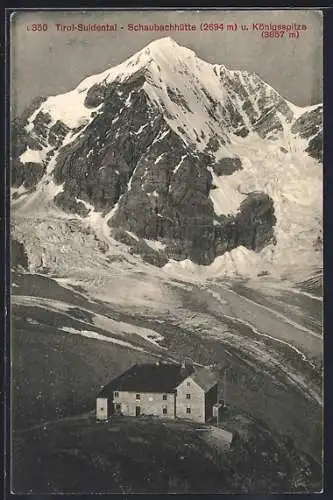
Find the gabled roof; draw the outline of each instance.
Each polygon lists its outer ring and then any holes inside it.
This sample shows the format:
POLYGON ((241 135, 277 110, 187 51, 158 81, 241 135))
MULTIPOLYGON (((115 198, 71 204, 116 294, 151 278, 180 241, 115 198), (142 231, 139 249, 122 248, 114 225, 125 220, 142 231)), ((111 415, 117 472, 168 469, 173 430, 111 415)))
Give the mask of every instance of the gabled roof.
POLYGON ((207 392, 213 387, 217 384, 217 380, 212 372, 204 368, 201 369, 197 371, 196 371, 191 375, 191 379, 197 384, 205 391, 203 392, 207 392))
POLYGON ((194 372, 193 366, 187 366, 184 368, 179 364, 161 363, 159 364, 137 364, 133 366, 128 370, 105 386, 100 393, 100 397, 112 397, 114 391, 143 392, 171 393, 175 391, 177 386, 186 378, 194 372))

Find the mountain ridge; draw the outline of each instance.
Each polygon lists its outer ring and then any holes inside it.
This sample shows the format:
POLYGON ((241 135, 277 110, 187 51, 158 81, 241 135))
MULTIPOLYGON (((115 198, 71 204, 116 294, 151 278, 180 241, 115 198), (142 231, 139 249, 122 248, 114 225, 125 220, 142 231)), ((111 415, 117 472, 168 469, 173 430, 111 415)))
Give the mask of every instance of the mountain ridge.
MULTIPOLYGON (((242 246, 259 254, 265 247, 279 247, 279 242, 286 238, 285 224, 281 234, 281 213, 286 211, 285 191, 305 176, 304 186, 316 208, 315 218, 320 217, 319 194, 320 175, 318 164, 321 160, 322 105, 299 108, 288 102, 255 74, 227 69, 224 65, 212 65, 199 59, 192 50, 180 46, 168 36, 153 42, 118 66, 84 79, 73 91, 44 99, 15 126, 12 168, 13 206, 25 206, 24 201, 43 194, 63 210, 77 217, 89 218, 95 213, 101 213, 118 237, 128 240, 128 232, 139 238, 160 242, 159 256, 163 265, 171 259, 180 260, 189 259, 198 264, 209 265, 220 255, 242 246), (287 167, 285 162, 291 162, 294 178, 287 167), (286 175, 289 179, 289 185, 281 181, 286 175), (268 180, 260 179, 264 171, 268 180)), ((303 247, 308 237, 303 235, 314 228, 310 208, 305 212, 306 228, 297 219, 303 247)), ((303 207, 302 194, 297 187, 297 207, 303 207)), ((289 236, 287 247, 293 251, 289 236)), ((293 202, 289 197, 289 210, 293 202)))

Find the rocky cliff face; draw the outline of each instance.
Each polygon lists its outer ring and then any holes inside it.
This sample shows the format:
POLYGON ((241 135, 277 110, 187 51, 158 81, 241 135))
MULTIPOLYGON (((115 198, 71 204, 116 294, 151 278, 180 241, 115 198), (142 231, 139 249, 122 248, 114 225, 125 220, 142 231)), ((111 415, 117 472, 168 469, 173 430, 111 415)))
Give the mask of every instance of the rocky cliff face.
POLYGON ((318 106, 303 110, 289 103, 256 75, 206 63, 197 58, 193 52, 167 38, 153 43, 119 66, 85 80, 75 89, 67 94, 37 100, 24 116, 13 124, 12 173, 13 198, 27 197, 43 188, 61 210, 87 219, 95 212, 102 213, 114 235, 131 246, 133 252, 138 253, 153 264, 162 265, 170 258, 181 260, 188 258, 199 264, 209 264, 218 256, 241 245, 258 253, 266 246, 277 242, 274 228, 279 221, 276 212, 276 190, 267 188, 267 182, 248 182, 251 168, 243 148, 261 140, 260 148, 272 147, 287 155, 296 149, 303 155, 321 160, 322 107, 318 106), (145 240, 160 243, 152 248, 145 240))

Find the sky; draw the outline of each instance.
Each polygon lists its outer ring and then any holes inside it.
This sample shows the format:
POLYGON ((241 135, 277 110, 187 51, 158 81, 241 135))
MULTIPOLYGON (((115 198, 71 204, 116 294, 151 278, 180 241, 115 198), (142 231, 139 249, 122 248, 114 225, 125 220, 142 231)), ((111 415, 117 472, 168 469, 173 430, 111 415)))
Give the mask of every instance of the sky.
POLYGON ((156 32, 128 32, 127 24, 190 23, 196 25, 197 31, 177 32, 170 34, 176 42, 195 51, 198 57, 212 63, 223 64, 230 69, 239 69, 257 73, 264 80, 276 89, 283 97, 300 106, 315 104, 322 101, 323 60, 322 55, 322 12, 312 10, 301 10, 187 11, 72 11, 45 11, 31 10, 27 12, 19 11, 11 16, 11 71, 12 105, 13 112, 20 114, 33 98, 63 93, 73 89, 87 76, 97 73, 122 62, 153 40, 167 35, 156 32), (253 23, 276 24, 305 24, 308 29, 299 32, 299 38, 290 38, 287 32, 280 38, 263 38, 260 31, 253 30, 253 23), (117 24, 119 30, 112 32, 73 32, 57 30, 56 24, 68 25, 73 23, 96 24, 117 24), (225 25, 222 31, 200 31, 200 23, 215 23, 225 25), (48 28, 44 31, 33 31, 33 24, 43 24, 48 28), (238 30, 226 31, 226 24, 236 23, 238 30), (241 24, 247 25, 248 30, 241 30, 241 24))

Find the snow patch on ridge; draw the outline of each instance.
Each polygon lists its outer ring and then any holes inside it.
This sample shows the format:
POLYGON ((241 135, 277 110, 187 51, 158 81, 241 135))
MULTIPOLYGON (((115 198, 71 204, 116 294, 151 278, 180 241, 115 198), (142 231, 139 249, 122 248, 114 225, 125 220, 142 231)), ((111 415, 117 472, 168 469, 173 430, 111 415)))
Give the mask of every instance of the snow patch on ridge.
POLYGON ((54 123, 59 120, 72 129, 87 123, 90 119, 92 112, 98 110, 100 106, 93 108, 86 108, 84 105, 84 101, 86 97, 86 93, 80 93, 74 90, 69 93, 50 97, 46 100, 43 106, 43 112, 48 112, 51 116, 54 123))
POLYGON ((217 176, 211 167, 208 168, 212 175, 212 184, 217 187, 211 190, 209 196, 213 203, 214 209, 216 215, 224 215, 235 214, 238 212, 240 204, 246 196, 240 193, 238 185, 231 177, 235 176, 236 172, 230 176, 217 176))
POLYGON ((23 152, 19 158, 20 162, 24 164, 29 163, 37 163, 41 164, 44 160, 46 155, 45 151, 35 150, 30 149, 29 146, 28 146, 24 153, 23 152))
POLYGON ((154 240, 144 239, 145 243, 153 249, 157 251, 160 251, 165 249, 166 245, 161 242, 157 240, 154 240))
POLYGON ((138 241, 139 241, 139 238, 132 232, 127 230, 126 233, 135 240, 138 241))
POLYGON ((177 164, 173 170, 174 175, 178 170, 183 162, 187 155, 187 154, 183 155, 182 155, 181 159, 178 164, 177 164))
POLYGON ((90 330, 78 330, 74 328, 65 326, 61 328, 64 332, 82 336, 88 338, 106 342, 115 344, 131 349, 138 351, 145 352, 145 350, 128 342, 112 337, 107 336, 90 330))
POLYGON ((315 110, 316 109, 322 106, 322 104, 321 103, 313 105, 311 105, 303 107, 298 106, 285 99, 286 102, 293 112, 294 118, 295 119, 299 118, 300 116, 306 112, 315 110))

